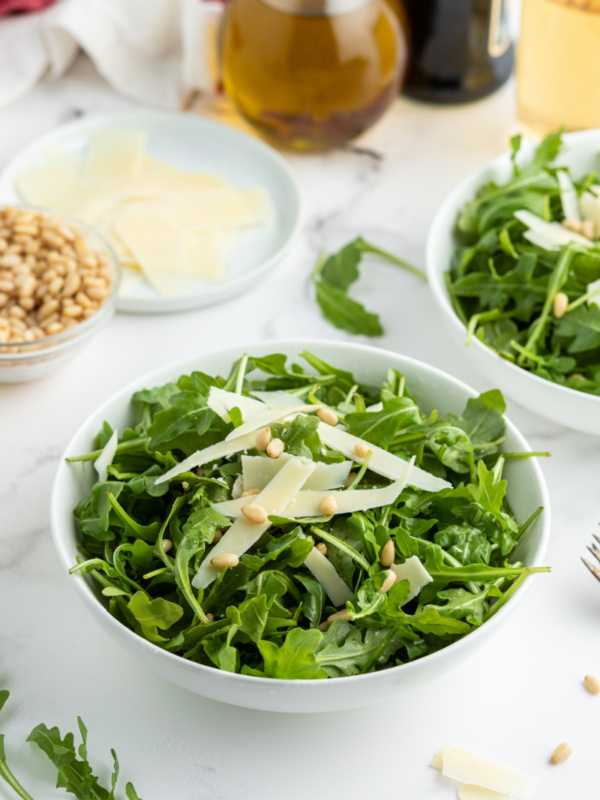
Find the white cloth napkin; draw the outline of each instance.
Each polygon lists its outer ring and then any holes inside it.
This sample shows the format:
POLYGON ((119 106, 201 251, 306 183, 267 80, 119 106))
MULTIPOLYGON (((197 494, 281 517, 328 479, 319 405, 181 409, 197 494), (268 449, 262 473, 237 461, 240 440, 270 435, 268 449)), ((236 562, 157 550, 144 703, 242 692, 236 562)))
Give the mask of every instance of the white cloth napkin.
POLYGON ((80 49, 88 54, 103 77, 120 93, 145 104, 173 108, 178 108, 184 97, 192 90, 214 92, 217 79, 217 30, 223 5, 210 0, 62 0, 41 12, 0 18, 0 107, 26 94, 45 76, 56 79, 68 70, 80 49))

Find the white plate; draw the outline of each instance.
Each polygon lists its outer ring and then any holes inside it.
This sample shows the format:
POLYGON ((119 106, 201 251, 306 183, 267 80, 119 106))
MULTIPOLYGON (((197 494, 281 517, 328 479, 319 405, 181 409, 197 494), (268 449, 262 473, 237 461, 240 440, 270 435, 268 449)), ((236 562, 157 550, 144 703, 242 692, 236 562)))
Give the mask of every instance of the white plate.
POLYGON ((132 282, 125 281, 119 296, 118 307, 120 311, 144 313, 167 313, 211 305, 241 293, 261 279, 278 263, 289 249, 299 229, 301 214, 301 198, 295 178, 284 159, 266 144, 244 133, 210 120, 187 114, 141 111, 98 116, 65 125, 35 141, 10 161, 0 176, 0 202, 18 202, 22 201, 16 189, 16 178, 22 171, 44 165, 49 149, 74 157, 83 156, 91 133, 108 128, 142 130, 146 133, 148 150, 151 155, 183 170, 214 173, 239 189, 263 187, 271 197, 274 209, 273 219, 258 228, 242 232, 229 262, 230 277, 219 284, 191 279, 182 294, 162 297, 144 281, 132 282))

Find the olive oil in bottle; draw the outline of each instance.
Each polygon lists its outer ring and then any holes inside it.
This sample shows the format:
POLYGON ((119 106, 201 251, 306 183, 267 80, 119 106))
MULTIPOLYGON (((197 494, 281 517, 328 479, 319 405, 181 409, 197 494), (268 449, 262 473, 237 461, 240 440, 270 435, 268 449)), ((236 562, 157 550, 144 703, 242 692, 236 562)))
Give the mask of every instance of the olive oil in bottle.
POLYGON ((228 0, 221 35, 221 51, 226 91, 243 116, 265 136, 284 146, 300 150, 318 150, 340 145, 362 133, 380 117, 397 95, 404 70, 407 52, 406 42, 399 18, 385 0, 228 0))

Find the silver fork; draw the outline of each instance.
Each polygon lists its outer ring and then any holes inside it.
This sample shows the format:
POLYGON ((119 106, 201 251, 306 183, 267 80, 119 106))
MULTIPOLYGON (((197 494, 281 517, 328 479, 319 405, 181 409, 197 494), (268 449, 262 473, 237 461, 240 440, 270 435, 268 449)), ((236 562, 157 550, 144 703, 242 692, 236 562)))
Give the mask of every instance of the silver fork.
MULTIPOLYGON (((584 558, 582 558, 583 563, 596 578, 600 582, 600 568, 591 563, 584 558)), ((593 542, 592 545, 587 548, 600 564, 600 549, 593 542)), ((593 534, 593 537, 600 546, 600 536, 593 534)))

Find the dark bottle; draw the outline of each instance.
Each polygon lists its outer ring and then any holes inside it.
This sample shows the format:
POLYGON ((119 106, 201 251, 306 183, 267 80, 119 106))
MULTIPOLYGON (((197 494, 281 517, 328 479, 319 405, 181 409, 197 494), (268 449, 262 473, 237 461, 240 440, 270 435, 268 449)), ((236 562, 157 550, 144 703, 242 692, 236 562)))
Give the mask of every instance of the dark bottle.
POLYGON ((404 91, 409 96, 436 103, 458 103, 478 99, 492 92, 506 81, 513 69, 514 49, 510 34, 508 14, 508 0, 404 0, 410 32, 411 51, 404 91))

